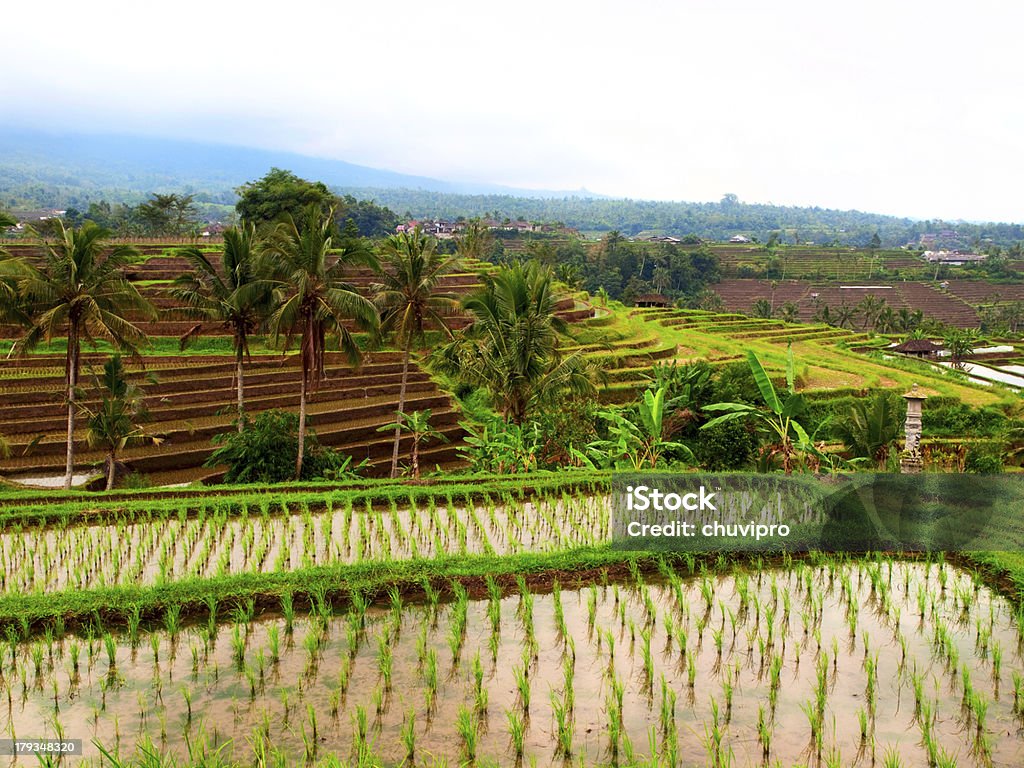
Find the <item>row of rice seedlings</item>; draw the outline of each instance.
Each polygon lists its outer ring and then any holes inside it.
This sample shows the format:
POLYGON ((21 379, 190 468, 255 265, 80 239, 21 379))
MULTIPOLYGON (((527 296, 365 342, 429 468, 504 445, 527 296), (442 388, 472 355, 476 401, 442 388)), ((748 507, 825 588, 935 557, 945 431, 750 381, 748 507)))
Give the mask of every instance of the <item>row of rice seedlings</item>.
POLYGON ((607 540, 610 522, 607 504, 600 500, 556 498, 512 506, 480 508, 472 505, 437 507, 399 509, 394 499, 387 515, 378 508, 352 509, 351 503, 313 513, 303 501, 287 516, 271 515, 268 507, 258 514, 235 515, 202 506, 194 517, 186 517, 182 508, 177 516, 166 512, 141 522, 122 519, 110 526, 74 525, 61 528, 38 526, 0 534, 0 591, 24 592, 143 583, 159 584, 179 579, 271 570, 281 571, 327 563, 472 553, 495 554, 527 550, 550 551, 607 540))

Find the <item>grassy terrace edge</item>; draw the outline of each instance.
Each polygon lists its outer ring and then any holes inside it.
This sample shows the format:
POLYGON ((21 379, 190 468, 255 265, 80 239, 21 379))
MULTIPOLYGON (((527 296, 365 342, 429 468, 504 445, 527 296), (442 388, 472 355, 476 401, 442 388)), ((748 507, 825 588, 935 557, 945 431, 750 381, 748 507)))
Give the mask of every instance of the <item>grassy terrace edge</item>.
POLYGON ((171 514, 195 515, 201 508, 217 505, 222 513, 237 517, 249 504, 264 505, 281 514, 289 504, 306 504, 313 508, 348 502, 374 506, 419 503, 429 499, 485 500, 490 497, 510 496, 519 500, 547 493, 579 492, 593 494, 609 492, 613 471, 544 472, 523 475, 466 475, 455 480, 426 480, 416 483, 405 480, 378 479, 344 483, 298 483, 267 486, 218 486, 212 489, 155 491, 150 489, 93 493, 77 491, 0 491, 0 526, 39 524, 103 523, 112 520, 150 519, 171 514))
MULTIPOLYGON (((611 569, 639 569, 651 571, 661 564, 693 566, 682 554, 614 549, 608 544, 547 553, 521 553, 513 555, 468 555, 317 566, 282 572, 237 574, 215 578, 181 580, 154 586, 125 585, 89 590, 74 590, 0 597, 0 632, 20 631, 23 638, 57 622, 64 628, 96 624, 98 628, 160 621, 169 609, 176 610, 178 619, 226 618, 230 610, 249 601, 260 611, 278 611, 283 595, 309 607, 325 600, 336 605, 357 593, 372 600, 394 587, 405 595, 419 593, 426 582, 446 593, 453 580, 483 593, 485 577, 491 577, 502 586, 511 586, 518 575, 542 584, 560 578, 566 583, 592 581, 611 569)), ((1016 553, 980 552, 953 554, 957 565, 970 569, 990 586, 1006 595, 1020 609, 1024 604, 1024 556, 1016 553)), ((696 557, 715 572, 742 562, 753 562, 753 558, 710 552, 696 557)), ((855 560, 871 557, 871 553, 843 555, 855 560)), ((792 559, 814 558, 822 553, 810 552, 792 559)), ((912 553, 899 553, 900 557, 915 557, 912 553)), ((767 561, 773 561, 771 553, 764 553, 767 561)))

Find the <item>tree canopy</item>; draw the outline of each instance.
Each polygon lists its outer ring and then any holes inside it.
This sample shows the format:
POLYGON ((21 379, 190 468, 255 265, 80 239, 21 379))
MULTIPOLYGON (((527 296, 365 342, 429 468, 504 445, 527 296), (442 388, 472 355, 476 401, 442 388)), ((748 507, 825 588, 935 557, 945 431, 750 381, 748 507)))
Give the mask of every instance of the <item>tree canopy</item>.
POLYGON ((311 182, 300 178, 290 171, 277 168, 273 168, 259 180, 249 182, 236 189, 239 198, 235 209, 241 218, 258 224, 282 220, 286 215, 299 219, 304 210, 313 206, 325 214, 333 210, 339 201, 323 182, 311 182))

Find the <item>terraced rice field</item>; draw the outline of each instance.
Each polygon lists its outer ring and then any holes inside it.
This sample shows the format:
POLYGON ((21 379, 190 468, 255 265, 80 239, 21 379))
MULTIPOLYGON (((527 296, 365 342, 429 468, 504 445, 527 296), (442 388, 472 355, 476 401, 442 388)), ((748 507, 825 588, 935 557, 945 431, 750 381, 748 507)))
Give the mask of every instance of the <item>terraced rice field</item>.
MULTIPOLYGON (((224 469, 202 467, 213 449, 210 438, 229 429, 235 416, 234 363, 231 357, 192 355, 181 357, 149 355, 144 358, 145 370, 156 375, 158 382, 144 384, 151 419, 146 428, 163 439, 162 445, 128 447, 122 457, 132 471, 145 474, 154 485, 217 479, 224 469)), ((375 351, 358 370, 336 355, 329 356, 326 382, 310 397, 309 422, 323 444, 343 450, 357 462, 368 460, 371 474, 389 467, 391 437, 376 430, 393 421, 400 385, 401 355, 375 351)), ((11 456, 0 461, 0 474, 43 481, 62 472, 64 463, 63 355, 0 361, 0 389, 5 405, 4 433, 13 448, 11 456)), ((172 280, 188 269, 188 263, 168 246, 154 243, 140 246, 145 258, 126 273, 157 306, 162 316, 154 321, 139 320, 139 327, 152 337, 178 339, 198 323, 174 313, 177 303, 165 293, 172 280)), ((414 365, 410 375, 408 411, 432 409, 432 425, 444 435, 426 444, 420 463, 427 469, 459 466, 458 447, 464 432, 458 425, 459 415, 450 397, 441 391, 425 372, 414 365)), ((246 369, 246 397, 249 413, 270 409, 293 409, 298 405, 299 375, 297 359, 258 354, 246 369)), ((441 286, 458 297, 481 286, 481 275, 492 267, 472 260, 461 271, 444 277, 441 286)), ((594 308, 574 297, 565 297, 557 306, 559 318, 572 324, 594 316, 594 308)), ((368 269, 353 269, 347 279, 359 290, 368 293, 376 278, 368 269)), ((100 452, 84 450, 78 456, 83 467, 100 464, 104 458, 100 452)), ((227 328, 207 323, 203 335, 228 335, 227 328)), ((15 339, 20 331, 12 327, 0 328, 0 339, 15 339)), ((27 246, 12 246, 14 254, 32 256, 38 250, 27 246)), ((469 317, 453 317, 450 324, 454 330, 468 325, 469 317)), ((81 379, 89 398, 88 368, 81 379)), ((406 457, 410 438, 405 437, 401 452, 406 457)), ((87 361, 102 366, 100 356, 87 357, 87 361)))
MULTIPOLYGON (((155 484, 182 482, 217 476, 222 470, 202 467, 212 451, 211 437, 228 430, 235 415, 234 362, 226 357, 190 356, 186 357, 146 357, 146 370, 156 376, 156 383, 143 383, 151 417, 146 429, 164 438, 161 444, 125 448, 123 458, 134 470, 149 475, 155 484)), ((373 353, 359 369, 352 368, 341 355, 328 355, 326 380, 310 399, 309 422, 323 443, 344 450, 358 462, 364 458, 379 466, 390 461, 391 438, 376 429, 392 421, 402 376, 400 353, 373 353)), ((64 465, 63 427, 66 417, 61 395, 63 384, 62 360, 53 356, 0 362, 0 390, 5 402, 4 432, 13 452, 0 462, 0 474, 30 477, 60 474, 64 465)), ((423 459, 424 467, 451 466, 457 459, 455 446, 463 433, 458 425, 459 415, 449 396, 441 391, 426 373, 413 366, 410 375, 408 409, 433 409, 432 424, 452 442, 428 444, 423 459)), ((293 409, 298 405, 300 375, 297 360, 260 355, 247 365, 246 380, 247 407, 252 411, 274 408, 293 409)), ((103 462, 102 452, 83 450, 78 458, 82 465, 103 462)))
MULTIPOLYGON (((840 285, 797 280, 773 281, 761 280, 727 279, 716 285, 715 289, 728 311, 750 313, 758 299, 770 301, 776 312, 789 302, 798 308, 798 318, 806 322, 811 321, 820 308, 826 306, 833 311, 842 306, 855 307, 869 295, 885 301, 886 305, 896 311, 902 309, 921 310, 925 316, 956 327, 974 328, 978 326, 977 304, 953 290, 945 291, 930 283, 906 281, 896 282, 873 281, 863 285, 840 285)), ((865 319, 858 317, 853 320, 854 327, 860 328, 865 319)), ((987 283, 978 284, 987 288, 987 283)))
MULTIPOLYGON (((307 616, 285 594, 276 610, 258 611, 252 603, 238 605, 229 621, 188 624, 170 610, 160 626, 49 635, 5 644, 0 662, 9 705, 0 716, 0 727, 22 733, 32 729, 95 740, 124 756, 150 748, 184 757, 188 751, 244 762, 284 756, 290 764, 331 754, 358 764, 551 763, 678 766, 867 765, 1018 766, 1024 758, 1021 618, 1005 600, 949 564, 824 558, 775 567, 706 571, 682 563, 628 576, 604 572, 582 579, 486 579, 476 586, 431 583, 372 602, 358 596, 341 612, 324 596, 307 616)), ((87 744, 86 758, 98 763, 98 750, 87 744)))
POLYGON ((887 360, 882 354, 866 355, 887 343, 885 337, 814 323, 785 323, 777 319, 758 319, 742 313, 663 308, 629 309, 613 307, 612 314, 587 320, 574 327, 572 333, 584 343, 577 347, 597 362, 609 382, 601 392, 602 400, 621 403, 635 398, 637 390, 648 387, 653 363, 683 363, 704 359, 716 365, 745 360, 746 351, 753 350, 781 376, 790 344, 799 364, 800 391, 824 391, 838 387, 867 390, 873 388, 909 388, 916 383, 930 395, 943 394, 977 406, 1000 402, 1006 395, 953 380, 926 365, 902 360, 887 360))
POLYGON ((764 271, 772 262, 782 278, 798 278, 814 280, 859 280, 876 278, 885 272, 898 272, 901 278, 924 278, 933 273, 934 267, 912 254, 902 251, 882 251, 873 252, 868 249, 791 246, 777 248, 774 262, 764 246, 754 245, 712 244, 708 248, 718 256, 725 276, 731 278, 739 277, 744 267, 764 271))

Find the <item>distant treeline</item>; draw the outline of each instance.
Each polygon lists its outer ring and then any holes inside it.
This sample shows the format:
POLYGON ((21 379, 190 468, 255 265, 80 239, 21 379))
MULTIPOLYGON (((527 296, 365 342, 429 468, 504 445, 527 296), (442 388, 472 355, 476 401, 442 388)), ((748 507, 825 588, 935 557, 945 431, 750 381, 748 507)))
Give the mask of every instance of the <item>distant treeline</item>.
POLYGON ((467 195, 405 189, 346 188, 341 191, 361 199, 369 199, 414 218, 438 217, 448 219, 482 217, 521 219, 563 224, 586 232, 618 231, 630 237, 643 233, 677 236, 692 234, 714 240, 725 240, 738 233, 765 242, 776 232, 782 243, 836 244, 869 247, 876 232, 883 246, 899 246, 919 241, 921 235, 936 234, 943 243, 980 248, 990 241, 1007 247, 1024 239, 1024 224, 972 224, 935 220, 923 221, 852 211, 742 203, 732 194, 712 203, 667 202, 575 197, 539 199, 502 195, 467 195))

